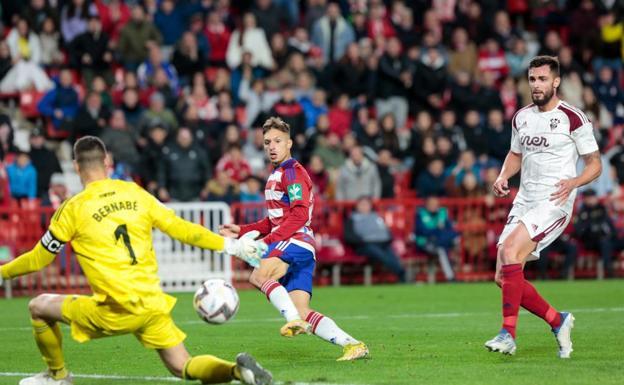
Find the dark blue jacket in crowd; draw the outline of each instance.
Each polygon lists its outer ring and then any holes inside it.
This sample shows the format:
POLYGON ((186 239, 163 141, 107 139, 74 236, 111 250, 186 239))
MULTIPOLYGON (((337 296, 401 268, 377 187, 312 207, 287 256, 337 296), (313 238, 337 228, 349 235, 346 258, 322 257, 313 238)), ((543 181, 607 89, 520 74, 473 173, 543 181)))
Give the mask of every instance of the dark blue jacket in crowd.
POLYGON ((46 117, 51 117, 54 127, 59 128, 63 120, 72 119, 76 116, 79 108, 79 101, 78 94, 73 87, 67 87, 67 88, 57 85, 57 87, 48 92, 38 103, 38 108, 41 114, 46 117), (62 110, 63 114, 63 119, 59 119, 53 114, 56 109, 62 110))

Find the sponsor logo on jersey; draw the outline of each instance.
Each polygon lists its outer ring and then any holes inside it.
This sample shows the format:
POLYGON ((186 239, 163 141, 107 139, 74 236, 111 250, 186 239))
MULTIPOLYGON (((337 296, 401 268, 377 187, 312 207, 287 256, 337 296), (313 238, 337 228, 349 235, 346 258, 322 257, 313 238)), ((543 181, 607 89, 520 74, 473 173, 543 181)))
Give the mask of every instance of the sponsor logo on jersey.
POLYGON ((302 189, 301 184, 297 183, 288 186, 288 188, 287 188, 290 201, 302 200, 302 189))
POLYGON ((537 147, 541 146, 545 147, 549 147, 548 139, 542 136, 531 136, 527 135, 522 137, 520 141, 521 145, 528 146, 537 147))

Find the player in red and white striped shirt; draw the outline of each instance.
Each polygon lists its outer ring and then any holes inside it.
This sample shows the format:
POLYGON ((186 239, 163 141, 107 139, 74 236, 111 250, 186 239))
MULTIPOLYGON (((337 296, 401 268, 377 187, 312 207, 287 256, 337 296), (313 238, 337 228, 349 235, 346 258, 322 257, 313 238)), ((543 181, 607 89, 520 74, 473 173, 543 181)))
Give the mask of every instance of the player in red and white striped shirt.
POLYGON ((254 270, 250 277, 250 282, 261 290, 286 319, 287 323, 281 329, 281 335, 288 337, 311 332, 329 342, 343 346, 344 352, 338 361, 359 359, 368 356, 368 349, 365 344, 355 339, 338 327, 333 320, 313 310, 309 306, 312 290, 312 283, 315 265, 315 243, 313 231, 310 227, 314 203, 311 180, 303 166, 291 157, 290 151, 292 144, 289 125, 279 118, 271 117, 263 124, 264 147, 274 169, 267 181, 265 194, 268 216, 262 220, 248 225, 227 224, 221 227, 221 235, 237 237, 254 230, 259 231, 267 248, 259 267, 254 270))

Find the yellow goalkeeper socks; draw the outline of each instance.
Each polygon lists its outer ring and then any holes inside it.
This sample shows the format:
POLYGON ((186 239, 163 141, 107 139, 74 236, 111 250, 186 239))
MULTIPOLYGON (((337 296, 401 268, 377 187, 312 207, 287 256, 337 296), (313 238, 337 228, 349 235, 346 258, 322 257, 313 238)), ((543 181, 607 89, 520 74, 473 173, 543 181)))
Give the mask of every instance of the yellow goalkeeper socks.
POLYGON ((237 372, 236 364, 232 362, 226 361, 211 355, 204 355, 193 357, 186 362, 183 373, 183 378, 190 380, 200 380, 204 384, 224 383, 229 382, 234 379, 239 379, 240 375, 237 372))
POLYGON ((65 367, 62 349, 62 334, 58 322, 51 325, 42 320, 30 320, 33 328, 33 335, 44 360, 50 371, 54 379, 59 379, 67 377, 68 373, 65 367))

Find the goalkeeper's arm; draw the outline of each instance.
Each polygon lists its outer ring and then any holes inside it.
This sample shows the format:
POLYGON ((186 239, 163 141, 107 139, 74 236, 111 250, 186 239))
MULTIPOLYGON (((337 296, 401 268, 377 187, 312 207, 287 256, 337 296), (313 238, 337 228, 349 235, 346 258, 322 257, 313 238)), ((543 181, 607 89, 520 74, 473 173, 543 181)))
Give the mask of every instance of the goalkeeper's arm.
POLYGON ((0 284, 3 279, 9 279, 31 273, 40 270, 51 263, 55 259, 56 254, 47 250, 39 241, 36 246, 30 251, 25 253, 8 263, 0 267, 0 284))

